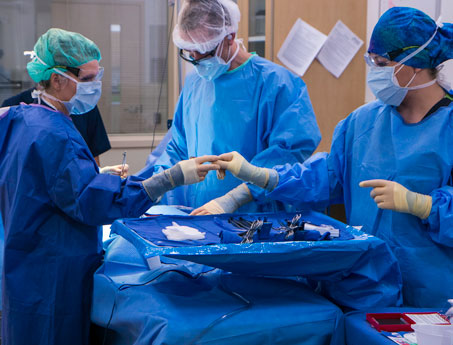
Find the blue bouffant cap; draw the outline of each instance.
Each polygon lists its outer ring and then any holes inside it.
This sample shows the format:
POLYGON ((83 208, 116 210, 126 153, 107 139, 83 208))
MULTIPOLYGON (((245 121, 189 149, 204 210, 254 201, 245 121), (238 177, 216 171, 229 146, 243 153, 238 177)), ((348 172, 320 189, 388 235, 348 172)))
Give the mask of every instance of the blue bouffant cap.
POLYGON ((403 63, 416 68, 434 68, 446 61, 453 58, 453 24, 448 23, 444 23, 442 27, 438 27, 435 21, 422 11, 408 7, 393 7, 386 11, 380 18, 373 31, 370 41, 368 52, 376 54, 397 62, 402 60, 405 57, 427 42, 437 30, 436 34, 428 46, 416 55, 403 63))

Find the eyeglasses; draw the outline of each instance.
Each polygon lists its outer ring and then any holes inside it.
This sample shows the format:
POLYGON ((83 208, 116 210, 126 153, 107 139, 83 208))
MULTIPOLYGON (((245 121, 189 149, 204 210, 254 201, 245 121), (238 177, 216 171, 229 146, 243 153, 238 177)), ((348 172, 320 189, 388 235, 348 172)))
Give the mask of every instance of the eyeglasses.
POLYGON ((205 54, 202 58, 196 59, 195 59, 186 51, 182 49, 179 50, 179 56, 184 60, 190 63, 195 66, 199 64, 200 61, 206 59, 206 58, 215 56, 215 52, 216 54, 217 46, 215 49, 205 54))

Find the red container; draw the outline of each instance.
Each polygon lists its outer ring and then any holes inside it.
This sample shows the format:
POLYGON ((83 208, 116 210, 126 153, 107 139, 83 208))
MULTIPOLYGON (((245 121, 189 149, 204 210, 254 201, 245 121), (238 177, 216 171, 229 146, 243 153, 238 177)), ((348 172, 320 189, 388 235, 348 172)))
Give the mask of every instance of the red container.
POLYGON ((436 324, 451 324, 446 317, 436 312, 412 312, 408 313, 366 313, 366 319, 370 324, 374 328, 379 331, 397 332, 402 331, 413 332, 411 325, 417 323, 406 314, 413 315, 421 315, 434 314, 434 316, 439 316, 444 322, 433 323, 436 324))

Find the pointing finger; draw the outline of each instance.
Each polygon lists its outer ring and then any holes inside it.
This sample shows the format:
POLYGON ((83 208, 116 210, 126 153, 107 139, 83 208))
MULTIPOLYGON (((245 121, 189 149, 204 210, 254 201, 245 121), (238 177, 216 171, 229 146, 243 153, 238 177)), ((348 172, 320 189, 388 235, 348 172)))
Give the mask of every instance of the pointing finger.
POLYGON ((386 186, 389 181, 388 180, 378 179, 372 179, 374 180, 369 180, 361 181, 359 184, 360 187, 382 187, 386 186))

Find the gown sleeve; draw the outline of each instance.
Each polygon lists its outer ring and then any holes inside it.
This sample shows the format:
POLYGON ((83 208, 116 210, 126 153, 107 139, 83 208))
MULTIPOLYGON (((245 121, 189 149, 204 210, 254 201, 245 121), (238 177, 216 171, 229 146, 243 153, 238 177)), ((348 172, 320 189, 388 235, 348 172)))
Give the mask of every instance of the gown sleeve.
MULTIPOLYGON (((302 162, 312 155, 320 141, 321 137, 312 106, 305 83, 285 70, 285 73, 275 73, 266 81, 261 98, 259 111, 258 130, 267 146, 252 159, 251 163, 257 166, 271 168, 278 164, 302 162)), ((265 197, 265 192, 258 187, 249 185, 256 197, 257 203, 265 197)))
POLYGON ((87 149, 74 141, 67 145, 72 147, 66 150, 64 158, 52 178, 48 179, 50 184, 49 193, 51 201, 63 212, 70 217, 84 224, 97 226, 111 223, 116 219, 126 217, 139 217, 153 204, 142 184, 143 178, 131 176, 123 180, 118 176, 99 174, 96 170, 94 160, 86 153, 87 149))
POLYGON ((453 187, 447 185, 435 190, 430 194, 432 198, 432 208, 429 217, 422 222, 427 225, 428 232, 433 241, 453 248, 453 187))
POLYGON ((325 152, 317 153, 308 159, 303 163, 287 164, 274 167, 279 176, 279 181, 277 187, 271 192, 266 193, 267 197, 276 200, 293 204, 317 209, 326 207, 331 204, 339 203, 343 203, 344 199, 343 192, 345 164, 345 158, 347 154, 345 151, 346 125, 344 120, 337 125, 334 134, 330 154, 325 152))

